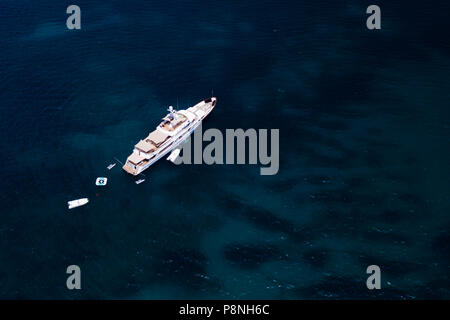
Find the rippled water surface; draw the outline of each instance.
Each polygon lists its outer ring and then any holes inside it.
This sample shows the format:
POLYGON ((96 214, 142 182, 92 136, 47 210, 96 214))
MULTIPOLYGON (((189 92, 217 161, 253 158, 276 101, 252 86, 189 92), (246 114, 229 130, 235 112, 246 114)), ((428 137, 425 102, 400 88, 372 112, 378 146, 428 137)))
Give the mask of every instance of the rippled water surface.
POLYGON ((349 298, 450 298, 450 219, 449 215, 450 61, 448 2, 379 2, 382 12, 382 30, 370 31, 365 26, 367 4, 356 1, 136 1, 75 1, 82 9, 82 30, 66 30, 66 1, 1 0, 0 5, 0 149, 0 201, 0 298, 143 298, 330 299, 349 298), (147 181, 139 186, 118 166, 109 172, 105 168, 116 157, 124 161, 135 143, 155 127, 169 105, 187 107, 210 95, 212 89, 220 101, 202 128, 280 128, 280 170, 275 176, 260 176, 256 165, 175 165, 163 160, 145 172, 147 181), (369 291, 366 287, 366 267, 372 264, 381 266, 383 290, 369 291), (66 268, 73 263, 82 269, 82 291, 66 290, 66 268), (66 201, 89 196, 90 204, 69 212, 66 201), (95 178, 103 175, 109 178, 106 188, 94 187, 95 178))

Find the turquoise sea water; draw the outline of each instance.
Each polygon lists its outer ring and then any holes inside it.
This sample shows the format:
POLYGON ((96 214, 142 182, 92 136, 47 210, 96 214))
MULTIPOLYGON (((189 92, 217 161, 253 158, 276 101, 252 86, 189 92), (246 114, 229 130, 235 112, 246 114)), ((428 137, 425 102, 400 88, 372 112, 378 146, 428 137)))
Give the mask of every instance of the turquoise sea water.
POLYGON ((383 29, 371 32, 365 26, 367 2, 356 1, 116 1, 51 1, 1 0, 0 5, 0 109, 1 147, 0 194, 0 298, 89 299, 121 298, 158 299, 184 298, 289 299, 395 298, 400 299, 450 298, 449 138, 450 58, 448 2, 380 2, 383 29), (147 181, 139 186, 118 166, 109 172, 105 168, 116 157, 124 161, 136 143, 158 124, 168 105, 187 107, 210 95, 212 88, 220 101, 202 128, 280 128, 280 171, 274 176, 259 176, 259 165, 175 165, 162 160, 145 172, 147 181), (66 7, 72 3, 82 7, 82 30, 69 32, 66 27, 66 7), (66 267, 75 263, 82 269, 82 291, 66 289, 66 267), (370 291, 366 288, 366 267, 373 264, 381 266, 382 290, 370 291), (66 201, 89 196, 90 204, 69 212, 66 201), (107 187, 95 187, 95 177, 108 177, 107 187))

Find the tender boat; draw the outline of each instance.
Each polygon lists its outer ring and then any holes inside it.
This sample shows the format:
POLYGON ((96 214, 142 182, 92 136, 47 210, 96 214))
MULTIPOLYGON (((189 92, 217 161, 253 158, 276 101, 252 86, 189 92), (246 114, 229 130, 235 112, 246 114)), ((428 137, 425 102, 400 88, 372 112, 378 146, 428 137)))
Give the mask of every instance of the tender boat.
POLYGON ((116 163, 114 163, 107 166, 108 171, 109 170, 111 170, 115 165, 116 167, 116 163))
POLYGON ((79 199, 70 201, 67 202, 68 206, 68 209, 72 209, 77 207, 82 206, 88 203, 89 201, 89 199, 87 198, 83 198, 79 199))

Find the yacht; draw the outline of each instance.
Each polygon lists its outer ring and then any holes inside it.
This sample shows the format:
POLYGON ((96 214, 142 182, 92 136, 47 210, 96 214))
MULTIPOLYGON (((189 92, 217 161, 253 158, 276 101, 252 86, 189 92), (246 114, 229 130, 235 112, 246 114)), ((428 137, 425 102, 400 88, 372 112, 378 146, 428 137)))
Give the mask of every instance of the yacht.
POLYGON ((123 169, 128 173, 134 175, 138 175, 148 168, 162 157, 170 152, 175 151, 169 156, 169 160, 174 161, 179 154, 179 150, 174 150, 182 144, 202 122, 205 117, 214 109, 217 101, 217 97, 212 97, 202 101, 191 107, 185 110, 175 110, 171 105, 168 109, 169 113, 163 118, 161 123, 145 138, 141 140, 134 146, 134 150, 123 165, 123 169))

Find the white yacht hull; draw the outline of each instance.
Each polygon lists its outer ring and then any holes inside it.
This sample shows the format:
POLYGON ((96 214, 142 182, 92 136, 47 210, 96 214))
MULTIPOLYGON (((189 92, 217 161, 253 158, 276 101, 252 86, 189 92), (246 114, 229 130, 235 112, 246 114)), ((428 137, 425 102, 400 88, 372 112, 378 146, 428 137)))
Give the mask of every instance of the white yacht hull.
POLYGON ((213 98, 205 100, 194 106, 186 110, 182 110, 181 112, 185 112, 189 111, 194 116, 195 114, 195 120, 175 134, 169 138, 169 142, 172 141, 170 145, 159 152, 154 156, 149 159, 147 163, 143 164, 134 165, 127 160, 123 168, 129 173, 136 176, 140 174, 151 166, 156 162, 166 155, 170 153, 179 146, 187 140, 190 136, 200 125, 206 116, 214 109, 216 102, 216 98, 213 98), (197 107, 200 105, 203 106, 207 104, 206 101, 209 100, 210 106, 209 105, 206 112, 204 108, 197 107), (125 167, 130 164, 130 168, 125 167))
POLYGON ((134 175, 137 175, 141 173, 147 169, 167 154, 184 142, 201 123, 201 122, 198 124, 190 131, 183 137, 180 138, 180 141, 175 143, 173 147, 169 147, 167 150, 162 152, 153 159, 147 164, 142 167, 142 169, 138 170, 136 174, 134 175))

